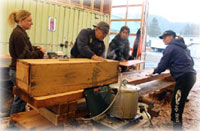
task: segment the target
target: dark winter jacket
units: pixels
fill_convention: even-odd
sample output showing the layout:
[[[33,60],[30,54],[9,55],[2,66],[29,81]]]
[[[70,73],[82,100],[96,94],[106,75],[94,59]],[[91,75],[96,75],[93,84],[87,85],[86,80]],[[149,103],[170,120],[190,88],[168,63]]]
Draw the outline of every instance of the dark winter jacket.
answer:
[[[16,70],[16,63],[17,59],[32,59],[43,58],[43,53],[36,47],[32,46],[32,45],[26,32],[18,25],[17,26],[13,31],[11,34],[9,41],[9,49],[10,55],[12,58],[10,66],[10,69],[15,70]]]
[[[178,79],[186,73],[191,72],[195,73],[197,72],[193,69],[194,63],[192,56],[191,58],[190,52],[185,43],[183,39],[184,38],[178,38],[180,39],[175,39],[171,41],[165,49],[163,53],[163,56],[160,61],[157,68],[154,70],[154,74],[156,73],[160,73],[166,70],[166,69],[170,69],[170,72],[173,78],[176,80]]]
[[[111,59],[120,61],[127,60],[128,60],[130,56],[129,53],[130,48],[129,45],[129,40],[127,39],[123,40],[121,39],[119,34],[117,35],[116,35],[114,39],[113,39],[109,45],[108,53],[107,55],[107,59]]]
[[[95,30],[89,29],[90,28],[86,29],[81,30],[81,31],[76,39],[75,43],[72,49],[71,48],[71,53],[72,57],[79,58],[90,58],[94,55],[100,56],[102,57],[106,56],[104,55],[105,53],[105,48],[104,41],[99,41],[95,36]]]

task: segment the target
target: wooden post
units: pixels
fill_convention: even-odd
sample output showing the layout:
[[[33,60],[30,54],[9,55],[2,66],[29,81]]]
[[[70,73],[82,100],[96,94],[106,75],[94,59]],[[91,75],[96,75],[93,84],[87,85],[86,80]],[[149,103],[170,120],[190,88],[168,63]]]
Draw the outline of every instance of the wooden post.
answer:
[[[100,11],[103,12],[104,6],[104,0],[101,0]]]
[[[91,0],[91,10],[94,10],[94,0]]]

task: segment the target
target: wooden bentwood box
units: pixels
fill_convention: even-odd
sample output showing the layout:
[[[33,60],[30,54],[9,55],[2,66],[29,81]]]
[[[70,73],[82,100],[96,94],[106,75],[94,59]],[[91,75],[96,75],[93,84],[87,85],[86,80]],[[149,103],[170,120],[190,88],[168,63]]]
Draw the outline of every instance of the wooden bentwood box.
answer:
[[[57,59],[22,59],[17,61],[17,69],[16,73],[17,87],[21,89],[25,92],[32,97],[49,95],[78,90],[91,87],[104,85],[113,83],[117,82],[118,78],[118,68],[119,62],[110,60],[106,62],[95,61],[90,59],[65,59],[61,60]]]

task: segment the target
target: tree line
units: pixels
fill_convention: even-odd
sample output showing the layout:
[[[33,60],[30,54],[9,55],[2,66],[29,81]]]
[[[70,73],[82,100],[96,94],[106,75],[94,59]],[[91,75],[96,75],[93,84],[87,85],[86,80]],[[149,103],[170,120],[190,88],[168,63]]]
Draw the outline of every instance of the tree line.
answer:
[[[200,25],[198,24],[192,24],[189,23],[185,24],[180,32],[175,32],[178,34],[180,34],[186,36],[196,36],[200,35]],[[151,37],[156,37],[160,35],[163,31],[162,32],[159,24],[159,22],[155,16],[149,24],[148,27],[148,35]],[[176,31],[175,29],[174,31]]]

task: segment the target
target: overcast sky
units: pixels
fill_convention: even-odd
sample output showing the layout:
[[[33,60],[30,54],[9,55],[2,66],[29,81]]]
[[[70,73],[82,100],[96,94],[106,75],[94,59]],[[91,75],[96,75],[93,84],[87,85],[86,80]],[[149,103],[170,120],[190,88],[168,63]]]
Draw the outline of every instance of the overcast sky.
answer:
[[[149,12],[150,14],[154,14],[162,16],[166,18],[171,21],[176,22],[189,22],[196,23],[200,24],[200,0],[149,0]]]

